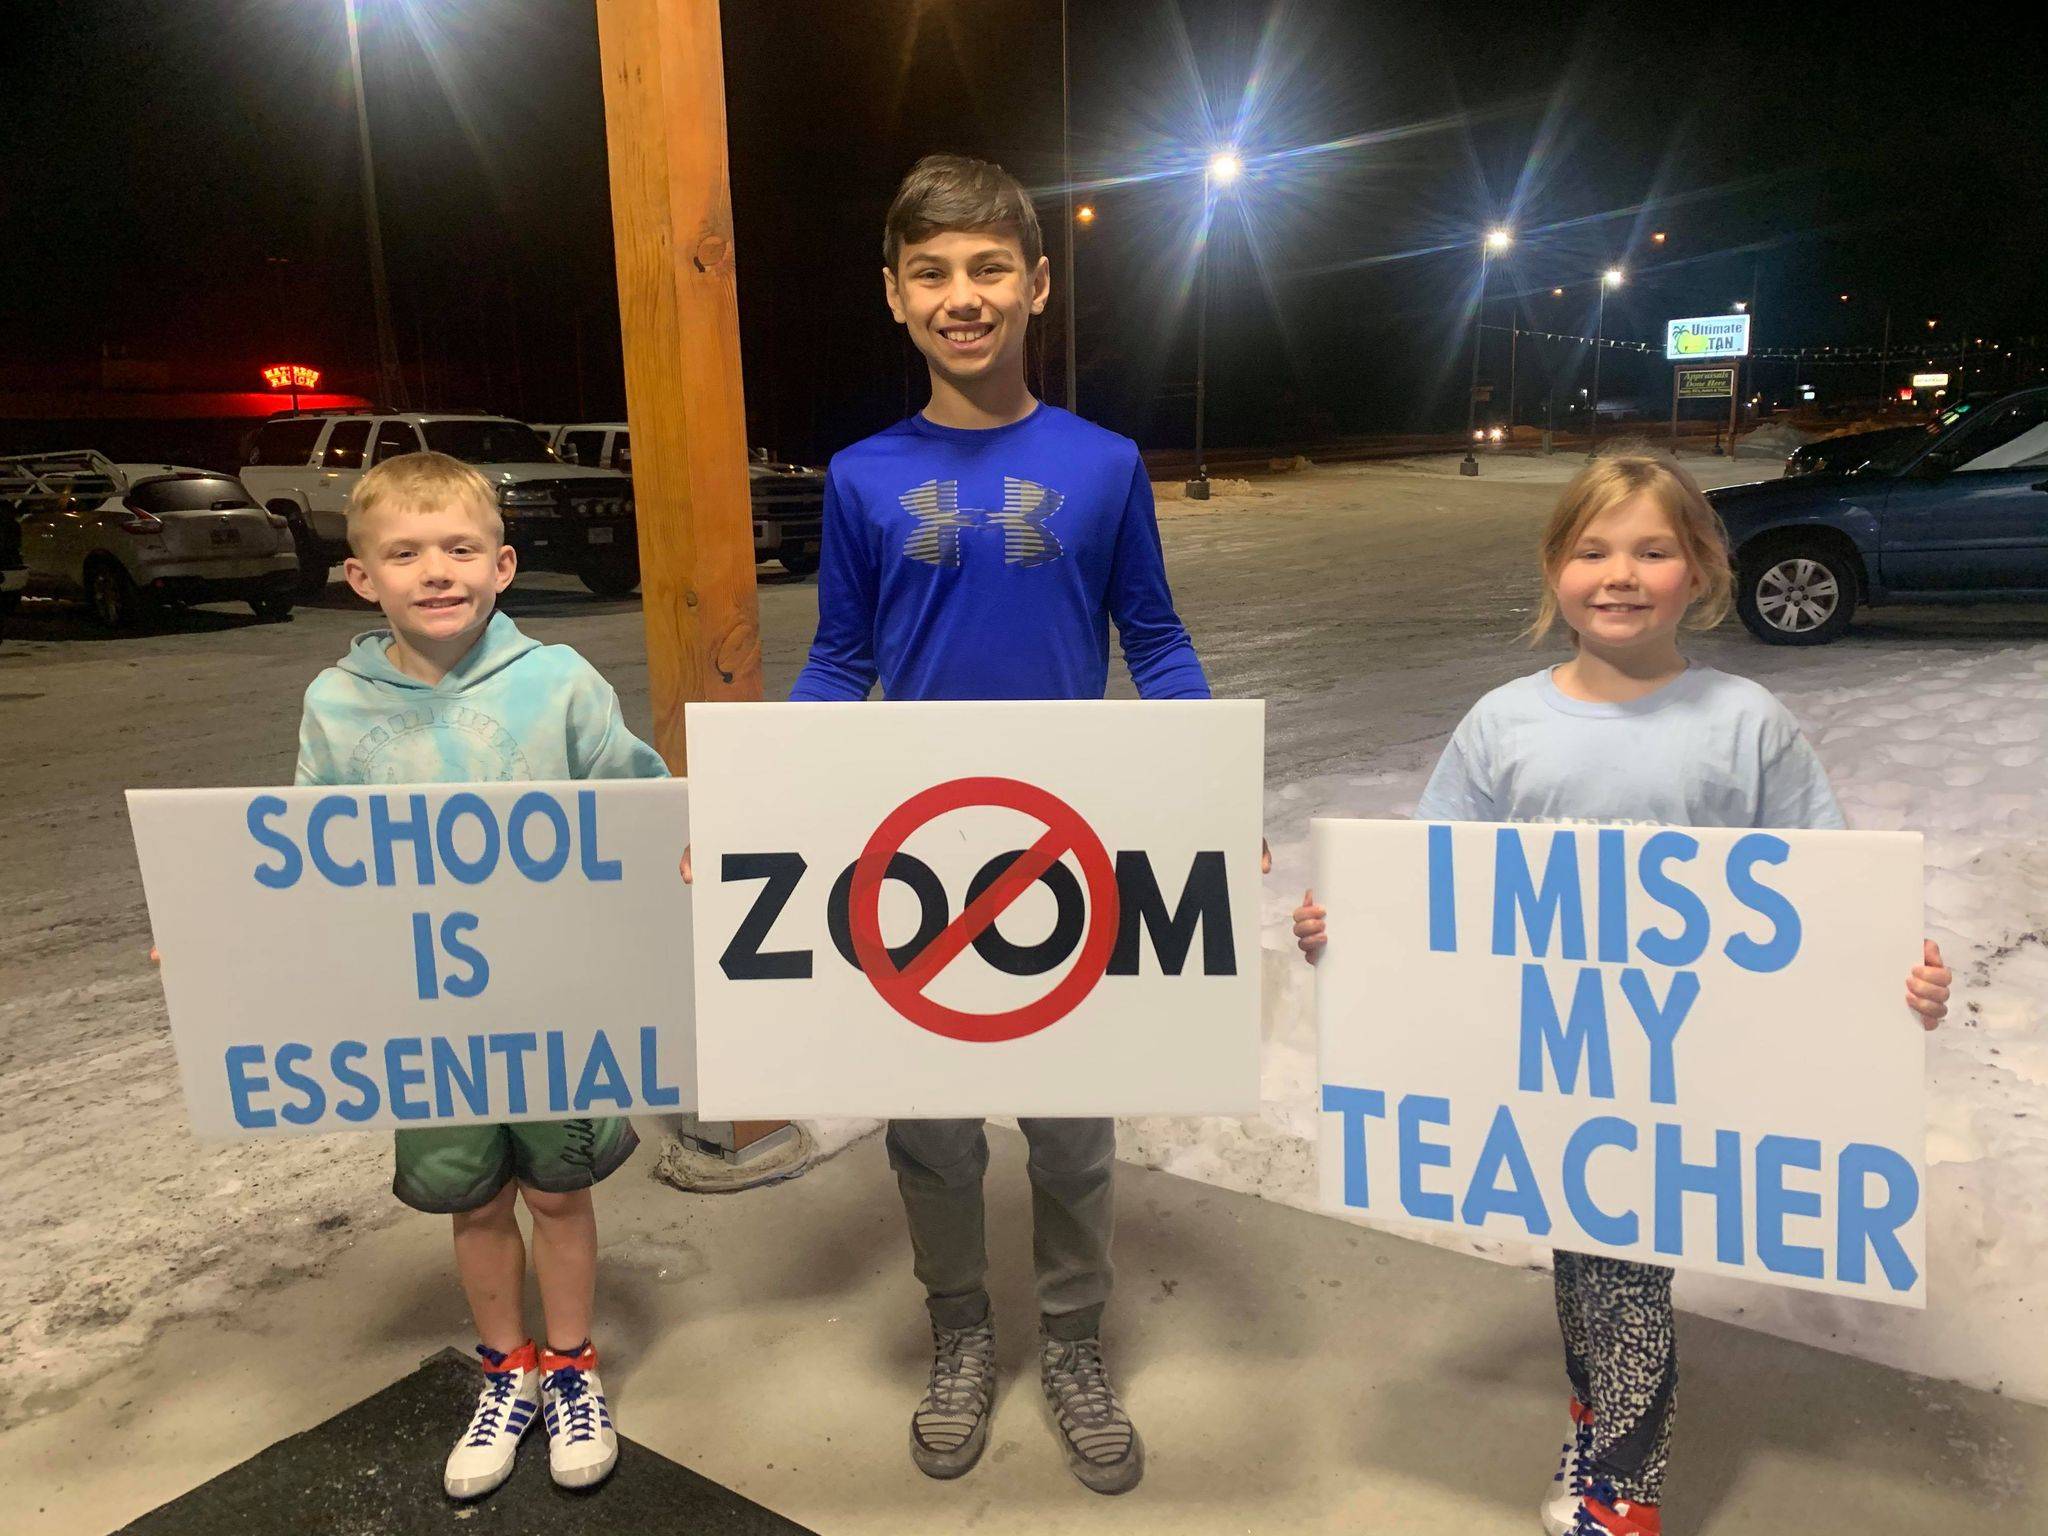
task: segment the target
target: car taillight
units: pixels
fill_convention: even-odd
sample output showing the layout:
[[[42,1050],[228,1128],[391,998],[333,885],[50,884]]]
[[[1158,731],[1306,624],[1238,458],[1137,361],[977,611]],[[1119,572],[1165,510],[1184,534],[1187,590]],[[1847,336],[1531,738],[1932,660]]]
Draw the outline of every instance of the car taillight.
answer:
[[[123,510],[112,519],[114,526],[126,533],[138,536],[146,536],[161,533],[164,526],[162,520],[154,514],[129,500],[123,502]]]

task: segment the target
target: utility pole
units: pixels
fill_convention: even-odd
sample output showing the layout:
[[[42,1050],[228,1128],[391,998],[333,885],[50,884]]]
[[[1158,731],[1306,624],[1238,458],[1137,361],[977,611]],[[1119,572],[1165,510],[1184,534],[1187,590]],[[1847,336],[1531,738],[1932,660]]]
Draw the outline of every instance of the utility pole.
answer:
[[[717,0],[596,0],[628,413],[655,742],[673,772],[686,773],[685,702],[760,700],[763,690],[730,200],[722,47]],[[782,1122],[738,1122],[728,1137],[693,1137],[731,1162],[754,1162],[763,1148],[793,1145],[798,1135]]]

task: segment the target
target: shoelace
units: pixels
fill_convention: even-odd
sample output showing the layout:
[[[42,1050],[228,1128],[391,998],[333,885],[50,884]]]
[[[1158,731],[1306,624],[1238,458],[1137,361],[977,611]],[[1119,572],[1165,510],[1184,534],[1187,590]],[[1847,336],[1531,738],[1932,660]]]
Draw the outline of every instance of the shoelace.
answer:
[[[1097,1346],[1092,1340],[1060,1343],[1045,1364],[1046,1376],[1059,1400],[1060,1409],[1081,1426],[1095,1427],[1120,1423],[1121,1414]]]
[[[467,1444],[480,1449],[489,1445],[498,1433],[500,1415],[507,1411],[516,1387],[517,1375],[513,1372],[491,1372],[486,1374],[486,1384],[473,1419]]]
[[[546,1379],[548,1389],[557,1397],[557,1414],[569,1443],[581,1443],[594,1440],[596,1436],[596,1408],[594,1400],[588,1395],[585,1374],[575,1366],[564,1366],[551,1373]]]
[[[941,1330],[937,1335],[933,1368],[926,1398],[931,1411],[943,1413],[966,1413],[980,1410],[993,1369],[993,1332],[983,1326],[960,1330]]]
[[[1591,1458],[1593,1437],[1591,1424],[1575,1424],[1573,1439],[1567,1444],[1561,1457],[1560,1476],[1567,1484],[1572,1495],[1583,1498],[1592,1486]]]

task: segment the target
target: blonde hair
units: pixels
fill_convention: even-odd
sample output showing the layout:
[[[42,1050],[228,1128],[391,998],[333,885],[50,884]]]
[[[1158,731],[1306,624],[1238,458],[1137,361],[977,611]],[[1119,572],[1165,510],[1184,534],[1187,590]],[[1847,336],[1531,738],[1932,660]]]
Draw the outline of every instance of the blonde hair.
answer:
[[[504,530],[492,483],[475,468],[452,457],[428,450],[400,455],[381,461],[361,476],[346,504],[346,531],[350,550],[360,556],[359,535],[368,518],[387,506],[400,511],[427,512],[449,510],[464,502],[473,508],[481,526],[496,543],[503,544]]]
[[[1543,585],[1537,610],[1527,632],[1531,645],[1538,643],[1560,619],[1554,583],[1586,527],[1597,517],[1638,495],[1646,495],[1664,512],[1694,576],[1698,591],[1683,620],[1686,628],[1709,630],[1724,620],[1732,603],[1733,577],[1725,530],[1694,479],[1674,458],[1642,441],[1623,441],[1608,448],[1568,482],[1542,533],[1539,549]]]

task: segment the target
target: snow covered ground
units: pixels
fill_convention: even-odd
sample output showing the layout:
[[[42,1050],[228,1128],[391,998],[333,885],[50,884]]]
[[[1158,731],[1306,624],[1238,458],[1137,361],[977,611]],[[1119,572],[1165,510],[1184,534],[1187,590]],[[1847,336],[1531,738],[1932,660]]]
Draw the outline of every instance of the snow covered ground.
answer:
[[[283,627],[212,611],[168,633],[103,639],[77,616],[32,604],[0,650],[0,1189],[16,1238],[0,1251],[0,1426],[126,1362],[167,1321],[230,1313],[252,1288],[289,1287],[369,1230],[406,1215],[388,1193],[389,1145],[376,1136],[201,1144],[187,1132],[120,792],[123,788],[288,781],[301,689],[368,619],[338,588]],[[1748,1285],[1682,1280],[1686,1306],[1811,1342],[2048,1403],[2048,1021],[2048,611],[1987,609],[1872,613],[1841,643],[1816,651],[1769,651],[1731,627],[1699,642],[1700,659],[1760,678],[1787,700],[1816,742],[1855,826],[1923,828],[1929,835],[1928,922],[1962,977],[1957,1020],[1930,1043],[1931,1307],[1925,1316]],[[1305,881],[1310,814],[1405,815],[1449,729],[1480,692],[1536,665],[1513,637],[1527,615],[1534,530],[1574,460],[1488,456],[1478,481],[1459,478],[1450,459],[1332,467],[1254,481],[1206,503],[1161,503],[1173,586],[1221,694],[1268,699],[1268,821],[1277,861],[1267,903],[1265,1110],[1253,1121],[1130,1121],[1124,1152],[1201,1179],[1306,1206],[1313,1201],[1311,974],[1293,955],[1283,919]],[[619,687],[631,724],[647,729],[646,669],[638,604],[592,601],[568,578],[521,578],[505,605],[531,634],[576,645]],[[815,622],[814,586],[763,575],[763,635],[770,697],[790,683]],[[1758,466],[1701,460],[1702,475],[1750,479]]]

